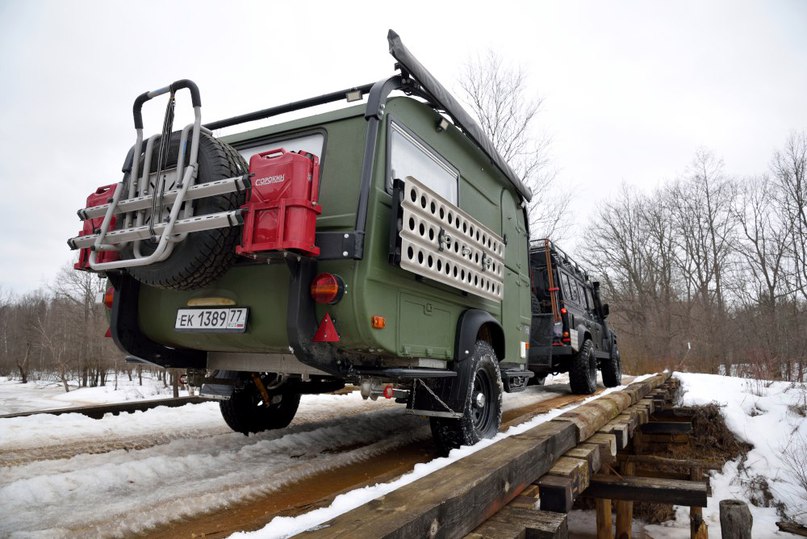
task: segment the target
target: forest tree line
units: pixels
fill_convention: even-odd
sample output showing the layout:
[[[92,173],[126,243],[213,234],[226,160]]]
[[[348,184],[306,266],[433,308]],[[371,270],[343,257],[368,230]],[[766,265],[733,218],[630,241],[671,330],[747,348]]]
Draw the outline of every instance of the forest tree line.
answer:
[[[611,325],[617,330],[624,366],[630,372],[650,372],[662,368],[717,373],[737,373],[763,379],[804,380],[807,357],[807,134],[795,132],[772,157],[769,173],[740,179],[725,175],[722,161],[709,151],[700,150],[683,176],[647,195],[626,186],[619,197],[601,207],[578,254],[602,277],[604,293],[611,305]]]
[[[725,175],[722,161],[709,151],[699,151],[683,176],[648,194],[626,186],[619,197],[604,204],[587,227],[586,238],[574,253],[602,278],[604,298],[611,303],[610,325],[618,332],[625,372],[644,373],[664,368],[715,373],[723,372],[767,379],[804,379],[807,360],[807,133],[794,133],[772,157],[769,173],[742,179]],[[108,373],[132,369],[121,362],[122,354],[105,335],[109,323],[101,299],[107,282],[93,274],[66,267],[51,286],[22,295],[0,293],[0,376],[12,375],[24,381],[33,374],[58,378],[67,390],[70,383],[85,386],[105,385]],[[564,198],[542,209],[539,188],[536,211],[556,223],[569,202]],[[527,153],[539,156],[541,148]],[[531,181],[536,187],[547,184]]]

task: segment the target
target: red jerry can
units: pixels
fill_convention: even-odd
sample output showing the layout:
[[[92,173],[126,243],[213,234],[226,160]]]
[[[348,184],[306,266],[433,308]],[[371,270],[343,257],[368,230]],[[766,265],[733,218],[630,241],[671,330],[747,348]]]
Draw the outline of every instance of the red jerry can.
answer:
[[[241,244],[235,248],[238,254],[250,256],[261,252],[290,250],[317,257],[320,251],[316,244],[316,217],[322,212],[318,202],[319,178],[319,161],[316,155],[305,152],[288,152],[283,147],[251,156],[249,170],[252,177],[252,185],[246,204],[242,207],[245,211],[244,225]]]
[[[86,208],[103,205],[111,202],[117,186],[117,184],[111,184],[99,187],[87,199]],[[90,235],[99,232],[104,218],[103,216],[85,220],[80,235]],[[74,265],[74,269],[81,270],[91,270],[89,262],[91,250],[88,248],[81,248],[78,262]],[[96,257],[96,262],[101,263],[114,261],[118,260],[119,256],[117,251],[100,251]],[[110,222],[109,230],[114,230],[116,223],[116,218],[114,215]]]

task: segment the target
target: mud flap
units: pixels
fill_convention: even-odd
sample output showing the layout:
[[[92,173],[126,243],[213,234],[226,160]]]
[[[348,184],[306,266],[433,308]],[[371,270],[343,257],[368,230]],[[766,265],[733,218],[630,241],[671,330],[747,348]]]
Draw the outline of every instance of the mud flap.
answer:
[[[462,418],[462,413],[455,410],[462,410],[465,394],[458,389],[467,387],[467,381],[459,377],[453,378],[442,378],[425,380],[418,378],[414,380],[411,397],[407,403],[407,412],[414,415],[451,418]]]

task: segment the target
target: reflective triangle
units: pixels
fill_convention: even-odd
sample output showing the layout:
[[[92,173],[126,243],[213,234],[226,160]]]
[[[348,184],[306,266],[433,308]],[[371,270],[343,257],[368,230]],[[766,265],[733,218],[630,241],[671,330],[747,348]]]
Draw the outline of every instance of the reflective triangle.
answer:
[[[313,342],[336,342],[340,341],[340,338],[329,314],[327,312],[320,324],[318,329],[313,339]]]

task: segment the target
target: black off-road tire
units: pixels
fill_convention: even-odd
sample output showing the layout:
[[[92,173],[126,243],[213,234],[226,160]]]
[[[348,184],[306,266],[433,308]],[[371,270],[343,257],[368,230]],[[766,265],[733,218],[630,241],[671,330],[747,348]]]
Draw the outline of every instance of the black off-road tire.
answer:
[[[434,417],[430,418],[431,428],[435,444],[442,455],[447,455],[450,450],[465,445],[473,445],[485,438],[491,438],[497,434],[501,421],[501,414],[503,386],[497,357],[491,345],[484,341],[476,341],[473,356],[460,363],[457,382],[465,380],[469,384],[462,411],[463,416],[457,419]]]
[[[602,360],[601,369],[603,384],[606,388],[621,386],[622,373],[621,368],[621,357],[617,346],[615,342],[609,358]]]
[[[593,342],[587,338],[578,353],[573,356],[569,375],[571,391],[576,394],[592,394],[596,389],[597,361],[593,353]]]
[[[292,392],[269,393],[273,400],[280,396],[280,402],[274,402],[267,407],[263,405],[262,398],[255,384],[248,384],[247,386],[234,392],[230,399],[220,402],[220,409],[223,419],[232,430],[247,435],[264,431],[285,428],[294,418],[300,402],[300,394]]]
[[[191,233],[181,242],[175,245],[172,253],[166,260],[146,266],[128,268],[129,273],[140,282],[158,288],[181,290],[189,290],[202,288],[220,277],[236,260],[235,247],[240,241],[242,227],[230,227]],[[202,132],[199,143],[197,184],[238,176],[246,173],[248,168],[244,160],[236,150]],[[244,193],[231,193],[226,195],[205,198],[195,201],[195,215],[203,215],[238,209],[244,202]],[[174,133],[170,144],[168,166],[175,166],[179,150],[179,133]],[[148,254],[156,248],[157,242],[145,241],[141,245],[141,253]],[[157,168],[155,158],[151,170]],[[131,249],[125,255],[132,256]]]

